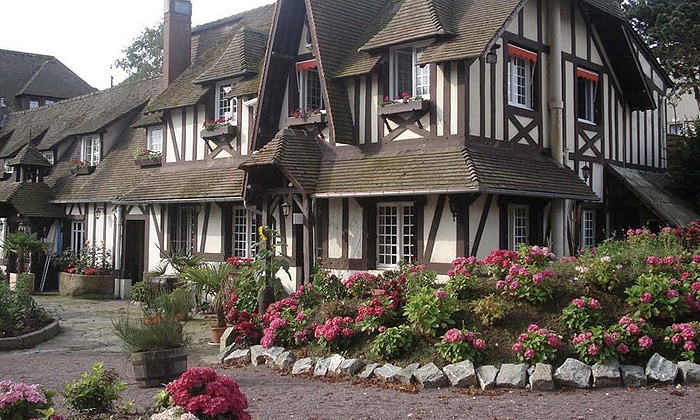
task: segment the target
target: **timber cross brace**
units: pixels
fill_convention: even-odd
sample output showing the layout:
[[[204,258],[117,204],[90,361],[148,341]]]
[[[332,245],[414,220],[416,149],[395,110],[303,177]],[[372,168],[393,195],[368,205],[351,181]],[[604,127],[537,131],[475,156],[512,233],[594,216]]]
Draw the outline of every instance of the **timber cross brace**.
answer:
[[[385,138],[386,141],[391,141],[393,140],[406,131],[410,131],[422,137],[430,137],[431,133],[424,129],[420,119],[430,111],[426,109],[414,110],[409,113],[393,114],[385,114],[381,116],[385,126],[388,129],[389,133]],[[392,129],[389,120],[398,126]]]

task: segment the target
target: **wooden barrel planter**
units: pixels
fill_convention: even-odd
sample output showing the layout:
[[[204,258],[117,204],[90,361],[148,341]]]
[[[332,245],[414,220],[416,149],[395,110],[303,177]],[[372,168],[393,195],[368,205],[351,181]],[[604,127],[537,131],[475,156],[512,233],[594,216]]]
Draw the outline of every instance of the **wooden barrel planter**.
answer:
[[[131,360],[133,367],[136,381],[139,388],[149,388],[160,387],[170,382],[178,377],[187,370],[187,348],[181,348],[169,349],[144,352],[135,352],[131,354]]]

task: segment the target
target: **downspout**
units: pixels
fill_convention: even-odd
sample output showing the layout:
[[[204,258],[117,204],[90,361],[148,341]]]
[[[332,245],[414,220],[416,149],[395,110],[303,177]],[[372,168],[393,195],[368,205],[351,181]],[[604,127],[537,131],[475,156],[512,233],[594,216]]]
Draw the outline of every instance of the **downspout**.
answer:
[[[561,165],[565,165],[563,130],[563,110],[564,104],[563,100],[562,75],[561,17],[561,0],[554,0],[547,3],[549,8],[549,41],[550,45],[549,68],[549,90],[550,94],[549,103],[549,140],[547,145],[550,149],[554,160]],[[567,226],[567,210],[569,206],[568,200],[555,198],[552,202],[550,217],[551,217],[552,235],[551,241],[553,251],[558,255],[564,255],[565,250]]]

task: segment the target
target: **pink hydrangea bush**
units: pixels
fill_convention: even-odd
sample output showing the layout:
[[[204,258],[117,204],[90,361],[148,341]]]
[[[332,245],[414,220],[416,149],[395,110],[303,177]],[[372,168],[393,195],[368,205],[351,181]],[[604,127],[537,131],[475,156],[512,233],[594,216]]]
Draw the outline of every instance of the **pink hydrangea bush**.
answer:
[[[363,298],[370,297],[372,293],[372,290],[381,288],[381,279],[373,274],[366,272],[356,272],[349,276],[343,283],[347,290],[347,294],[351,297],[356,298]]]
[[[494,249],[487,257],[484,258],[483,262],[486,266],[490,275],[497,278],[504,278],[508,273],[511,266],[518,258],[518,253],[515,251],[498,249]]]
[[[252,418],[247,411],[248,401],[236,382],[224,375],[218,375],[214,369],[208,368],[194,368],[187,371],[174,381],[166,385],[166,390],[170,395],[173,405],[181,407],[187,412],[204,419],[225,419],[248,420]]]
[[[307,312],[314,307],[319,298],[312,285],[306,285],[301,287],[287,297],[270,305],[262,318],[263,330],[263,335],[260,341],[261,345],[266,348],[274,346],[293,347],[307,344],[312,331],[308,322]]]
[[[314,335],[320,344],[329,349],[336,350],[346,349],[349,345],[353,336],[355,335],[353,318],[347,317],[334,317],[328,319],[321,325],[315,327]]]
[[[651,317],[674,320],[691,312],[700,312],[700,303],[698,299],[698,293],[695,289],[700,290],[700,282],[696,281],[696,276],[687,271],[678,272],[645,273],[638,278],[634,285],[626,289],[627,303],[634,307],[638,315],[647,318]]]
[[[618,323],[607,328],[597,326],[576,335],[571,342],[573,350],[581,360],[589,364],[602,363],[612,360],[622,360],[633,355],[643,355],[650,350],[654,342],[651,337],[652,329],[643,318],[633,319],[627,316],[623,316]]]
[[[561,349],[563,344],[561,336],[545,328],[542,328],[535,324],[528,325],[527,332],[519,334],[517,341],[511,347],[511,351],[514,352],[520,361],[532,365],[542,362],[551,361],[556,357],[557,352]]]
[[[456,298],[465,299],[476,290],[479,283],[479,272],[484,263],[473,256],[468,257],[460,257],[452,261],[452,267],[447,273],[449,278],[447,288]]]
[[[700,322],[694,321],[685,323],[675,323],[665,329],[664,343],[670,348],[673,353],[680,355],[680,359],[698,363],[696,362],[700,361],[700,352],[695,353],[700,343]]]
[[[238,310],[236,304],[238,300],[238,294],[232,293],[224,307],[226,313],[225,318],[228,324],[234,328],[233,337],[235,344],[241,344],[254,345],[259,343],[262,336],[262,331],[261,316],[257,313],[252,313],[245,310]]]
[[[396,312],[388,308],[392,307],[392,300],[388,298],[374,298],[360,305],[359,305],[356,317],[355,318],[355,329],[362,332],[369,333],[375,333],[381,325],[386,325],[396,318]]]
[[[474,362],[478,361],[481,357],[481,353],[486,346],[486,342],[480,338],[476,338],[476,333],[466,330],[461,330],[456,328],[452,328],[447,331],[439,342],[435,345],[440,356],[451,363],[457,363],[466,360]]]
[[[36,418],[47,418],[51,420],[63,420],[62,416],[53,413],[52,404],[53,406],[52,397],[55,393],[43,390],[38,384],[31,385],[10,381],[0,381],[0,419],[15,420],[20,420]]]
[[[578,331],[583,331],[593,326],[601,325],[602,319],[602,307],[597,299],[582,296],[572,300],[570,304],[565,307],[562,312],[561,321],[571,332]]]
[[[554,273],[550,265],[555,259],[555,255],[546,247],[521,245],[517,253],[513,254],[512,251],[505,252],[501,250],[492,252],[484,261],[489,267],[489,271],[498,275],[497,279],[496,288],[503,296],[520,298],[536,304],[542,304],[551,298],[553,289],[551,283]]]

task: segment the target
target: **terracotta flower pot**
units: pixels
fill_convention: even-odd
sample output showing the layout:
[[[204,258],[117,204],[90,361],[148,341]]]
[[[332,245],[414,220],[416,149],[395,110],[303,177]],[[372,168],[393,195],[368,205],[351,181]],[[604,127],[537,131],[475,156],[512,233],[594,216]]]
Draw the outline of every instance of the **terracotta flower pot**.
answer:
[[[211,335],[211,339],[210,344],[214,345],[218,345],[220,343],[222,334],[223,334],[227,327],[220,327],[212,326],[211,328],[210,326]]]

